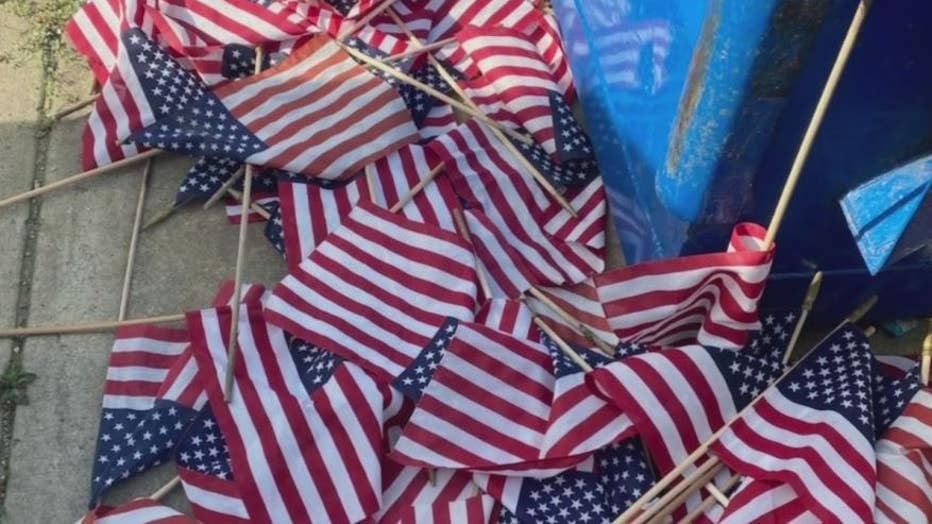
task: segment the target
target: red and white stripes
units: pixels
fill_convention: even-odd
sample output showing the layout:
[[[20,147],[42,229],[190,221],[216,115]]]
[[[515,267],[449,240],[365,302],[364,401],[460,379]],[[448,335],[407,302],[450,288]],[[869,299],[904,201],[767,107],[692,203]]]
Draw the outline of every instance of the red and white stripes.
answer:
[[[179,330],[143,325],[118,328],[113,346],[108,367],[102,404],[103,409],[129,409],[140,410],[152,408],[162,385],[189,343],[188,334],[185,330]]]
[[[922,522],[932,514],[932,390],[923,389],[918,391],[904,411],[885,433],[877,444],[877,496],[874,517],[877,523],[909,523]]]

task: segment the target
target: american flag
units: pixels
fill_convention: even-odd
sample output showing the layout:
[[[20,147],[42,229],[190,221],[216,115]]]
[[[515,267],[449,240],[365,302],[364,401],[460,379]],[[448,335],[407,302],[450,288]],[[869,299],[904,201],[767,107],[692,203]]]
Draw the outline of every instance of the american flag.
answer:
[[[249,515],[243,502],[239,489],[234,480],[227,443],[209,406],[205,406],[195,419],[177,447],[175,454],[176,467],[193,513],[201,522],[218,522],[245,523],[249,522]]]
[[[242,168],[242,164],[232,159],[200,157],[190,169],[176,192],[175,205],[182,205],[195,200],[206,200],[211,196],[232,176]]]
[[[658,472],[666,474],[702,444],[761,392],[782,372],[781,368],[774,369],[769,362],[734,350],[696,346],[688,346],[628,356],[595,370],[586,377],[594,388],[630,417],[655,462]]]
[[[750,333],[759,328],[757,304],[762,294],[773,256],[773,248],[766,252],[760,249],[765,232],[764,228],[756,224],[742,223],[735,227],[727,252],[696,255],[631,265],[600,274],[578,285],[544,289],[554,301],[576,318],[591,327],[596,334],[628,341],[668,347],[696,343],[714,347],[739,348],[745,344]]]
[[[470,508],[474,503],[466,502],[476,498],[479,493],[470,473],[445,469],[437,469],[432,475],[425,469],[399,465],[387,459],[383,469],[383,481],[382,506],[378,512],[371,517],[371,522],[391,523],[400,522],[414,524],[420,522],[462,522],[466,524],[481,524],[490,522],[491,512],[482,511],[470,514],[450,510],[468,510],[475,512],[477,508]],[[494,503],[490,503],[487,510],[491,510]],[[488,502],[494,502],[489,496]]]
[[[472,25],[479,26],[487,26],[498,25],[505,27],[512,27],[531,28],[536,22],[535,14],[536,10],[531,2],[523,0],[429,0],[421,4],[420,9],[429,13],[431,24],[427,38],[427,42],[433,42],[453,36],[464,27]],[[402,13],[402,20],[406,19]],[[424,16],[419,14],[415,16]]]
[[[117,507],[100,506],[80,520],[77,524],[198,524],[198,521],[158,502],[145,498],[141,498]]]
[[[873,357],[864,334],[848,324],[836,331],[796,365],[794,369],[726,429],[721,438],[712,444],[711,450],[735,471],[752,478],[780,481],[790,484],[808,510],[826,522],[864,522],[872,520],[875,494],[874,414],[872,404]]]
[[[105,492],[120,481],[164,462],[170,455],[180,431],[184,429],[194,416],[194,411],[173,402],[157,402],[159,391],[188,344],[188,335],[186,331],[147,326],[121,327],[117,332],[108,367],[102,403],[102,412],[92,473],[90,507],[96,506]]]
[[[549,196],[542,190],[526,169],[515,161],[501,143],[485,126],[474,120],[470,120],[452,132],[437,138],[428,145],[429,151],[442,161],[457,193],[468,208],[473,208],[488,218],[487,229],[490,235],[470,230],[477,236],[480,243],[486,238],[485,250],[497,256],[483,259],[484,264],[503,289],[519,287],[524,284],[507,277],[511,265],[525,268],[523,277],[533,283],[545,285],[560,285],[579,282],[604,268],[603,258],[581,243],[572,243],[553,236],[543,230],[539,223],[552,203]],[[507,259],[497,258],[510,255]]]
[[[147,17],[144,7],[146,3],[135,0],[89,0],[83,4],[65,25],[64,33],[76,51],[86,57],[98,83],[104,85],[117,62],[120,46],[120,31],[129,26],[139,27],[150,34],[153,27],[151,19]]]
[[[264,235],[269,242],[276,251],[283,256],[285,256],[285,244],[283,224],[280,202],[276,202],[268,205],[270,216],[264,228]]]
[[[298,173],[332,179],[349,177],[367,164],[417,139],[417,131],[403,101],[390,86],[355,63],[337,43],[325,35],[317,35],[276,66],[260,74],[207,91],[203,85],[168,76],[164,79],[173,84],[165,90],[191,88],[192,94],[169,105],[154,103],[159,109],[159,121],[133,134],[133,140],[143,144],[186,154],[222,156],[257,165],[274,167]],[[130,57],[137,72],[180,69],[179,65],[167,66],[162,59],[153,64],[148,54],[134,54]],[[141,82],[147,96],[158,97],[165,92],[158,82],[143,76]],[[134,52],[144,51],[141,43],[137,43]]]
[[[519,30],[506,27],[467,27],[456,34],[458,42],[477,69],[482,73],[484,83],[488,83],[502,99],[506,108],[514,115],[521,126],[529,131],[547,154],[561,162],[573,159],[591,159],[594,152],[588,138],[576,120],[555,79],[550,67],[540,54],[534,42]]]
[[[471,251],[458,235],[433,226],[414,222],[364,201],[293,271],[276,287],[267,305],[266,314],[270,321],[305,340],[328,349],[362,366],[381,379],[391,381],[403,371],[432,339],[447,317],[468,320],[473,318],[477,293],[475,261]]]
[[[776,369],[782,369],[784,366],[782,362],[791,338],[801,317],[801,311],[793,310],[772,311],[761,314],[761,329],[752,333],[742,351],[748,354],[767,361]]]
[[[885,432],[877,444],[877,483],[876,506],[873,517],[877,523],[903,523],[924,522],[932,513],[932,391],[927,388],[917,391],[901,414]]]
[[[559,205],[555,203],[543,211],[542,226],[545,231],[555,237],[565,239],[569,242],[575,242],[583,244],[599,253],[605,248],[607,221],[607,205],[605,189],[601,176],[595,178],[583,187],[573,188],[568,188],[564,195],[577,214],[576,219]]]
[[[211,407],[227,442],[233,472],[251,522],[304,521],[357,521],[378,510],[381,489],[380,460],[383,395],[371,377],[349,363],[339,366],[330,378],[312,393],[308,391],[282,331],[265,323],[260,306],[253,302],[241,309],[238,343],[239,358],[235,363],[232,403],[225,402],[222,388],[227,362],[227,336],[232,312],[226,307],[188,313],[188,324]]]
[[[594,468],[568,470],[555,476],[540,479],[476,474],[476,480],[489,494],[497,498],[504,507],[501,523],[522,523],[526,524],[568,522],[608,523],[641,496],[654,483],[654,476],[647,463],[643,449],[634,438],[605,447],[594,454]]]
[[[874,425],[875,435],[878,439],[899,416],[908,402],[920,388],[921,384],[920,377],[920,367],[917,363],[903,375],[897,374],[889,375],[876,358],[873,364],[874,377],[872,403],[874,414]]]
[[[716,506],[705,512],[706,521],[722,524],[747,524],[757,522],[792,522],[796,524],[818,524],[822,522],[802,504],[792,487],[786,483],[746,478],[731,497],[727,508]]]
[[[420,401],[423,391],[429,383],[455,333],[459,321],[454,318],[448,318],[440,327],[432,339],[420,352],[408,366],[393,380],[392,385],[403,394],[415,401]]]
[[[596,161],[590,158],[564,160],[560,163],[554,162],[543,148],[536,143],[529,144],[512,140],[519,152],[542,174],[556,187],[560,188],[565,192],[569,188],[584,186],[600,175]],[[562,118],[558,118],[555,122],[559,128]],[[561,130],[557,129],[557,134],[563,136]],[[563,111],[569,111],[568,105]]]
[[[393,450],[389,457],[404,465],[509,472],[520,472],[524,475],[552,475],[581,461],[586,457],[562,457],[542,461],[541,450],[550,415],[554,384],[552,362],[546,347],[479,324],[460,322],[455,334]]]
[[[586,383],[584,371],[548,337],[542,337],[552,359],[556,378],[550,417],[542,448],[544,457],[574,456],[594,451],[608,446],[634,434],[635,428],[631,420],[624,412],[594,393]],[[613,361],[611,357],[580,347],[573,348],[593,369]],[[631,348],[630,354],[640,353],[645,348]]]
[[[516,337],[534,342],[540,342],[540,332],[533,322],[534,314],[523,301],[492,297],[486,300],[477,311],[475,321],[489,327],[509,334]]]

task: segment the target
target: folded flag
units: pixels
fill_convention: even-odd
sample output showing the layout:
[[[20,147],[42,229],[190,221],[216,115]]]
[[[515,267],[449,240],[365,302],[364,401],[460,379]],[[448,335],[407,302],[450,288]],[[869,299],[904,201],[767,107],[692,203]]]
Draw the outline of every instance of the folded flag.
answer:
[[[168,76],[162,81],[154,80],[156,71],[165,67],[170,58],[151,64],[140,43],[131,58],[137,72],[146,69],[153,73],[152,78],[141,74],[140,82],[151,104],[158,107],[159,121],[132,135],[133,141],[185,154],[206,154],[328,179],[346,178],[380,157],[416,140],[417,132],[403,101],[391,87],[358,65],[327,35],[317,35],[279,64],[257,75],[209,90],[197,82],[183,85],[185,81]],[[169,104],[158,102],[164,97],[172,97],[172,88],[192,91]],[[173,83],[168,87],[161,86],[165,81]]]
[[[523,28],[531,26],[535,21],[534,15],[536,10],[532,3],[521,0],[428,0],[419,7],[429,14],[431,23],[426,41],[433,42],[451,37],[463,28],[470,25],[483,26],[496,24],[505,27],[519,27]]]
[[[508,27],[483,27],[467,26],[456,34],[457,41],[476,68],[481,72],[485,83],[492,86],[522,127],[529,131],[547,154],[559,162],[575,159],[591,159],[594,153],[588,137],[576,120],[555,79],[549,65],[541,55],[533,40],[519,30]]]
[[[381,489],[380,460],[383,396],[375,382],[358,367],[344,363],[317,389],[309,393],[282,331],[265,323],[260,305],[252,302],[240,310],[238,344],[239,357],[235,363],[232,402],[225,402],[222,389],[227,363],[227,340],[231,311],[227,306],[187,314],[192,343],[204,381],[210,405],[228,445],[231,464],[246,510],[252,522],[312,521],[357,521],[378,510]]]
[[[597,275],[579,285],[544,289],[552,299],[577,319],[587,324],[598,334],[617,337],[622,340],[666,347],[698,343],[708,346],[739,349],[746,343],[750,333],[759,328],[757,305],[763,291],[774,253],[773,249],[766,251],[761,250],[765,229],[749,222],[735,225],[727,252],[696,255],[627,266]]]
[[[141,498],[117,507],[100,506],[81,519],[77,524],[198,524],[198,521],[171,508],[147,498]]]
[[[383,471],[383,481],[382,508],[366,522],[381,523],[462,522],[466,524],[483,524],[492,522],[491,511],[494,501],[491,497],[480,495],[470,473],[444,469],[438,469],[432,474],[424,469],[400,465],[386,459]],[[482,497],[489,499],[477,504],[475,499]]]
[[[518,267],[524,279],[539,285],[562,285],[580,282],[604,268],[604,259],[583,244],[570,242],[551,235],[542,229],[541,225],[552,202],[524,166],[517,162],[487,127],[471,119],[446,135],[437,138],[428,145],[429,152],[443,162],[456,192],[464,202],[467,209],[472,209],[488,218],[486,228],[473,234],[487,233],[476,239],[489,255],[482,260],[502,289],[519,289],[526,284],[515,280],[513,267]],[[567,223],[576,220],[568,216]]]
[[[98,84],[104,85],[117,62],[117,58],[120,51],[120,32],[130,26],[140,27],[148,31],[152,29],[152,20],[146,16],[144,2],[121,0],[89,0],[81,6],[65,25],[64,34],[75,50],[86,58]]]
[[[430,225],[417,223],[364,201],[290,274],[276,286],[265,312],[269,321],[311,343],[325,348],[361,366],[382,380],[390,382],[409,366],[431,340],[448,317],[464,320],[472,320],[477,294],[474,256],[460,236]]]
[[[523,301],[498,298],[490,298],[484,302],[476,314],[475,322],[522,339],[537,342],[541,342],[541,336],[537,327],[533,322],[534,314]]]
[[[605,247],[605,239],[608,218],[606,194],[601,176],[597,176],[582,187],[569,187],[564,195],[578,215],[574,217],[565,209],[555,202],[545,209],[543,215],[543,229],[554,237],[563,238],[567,241],[581,243],[595,251],[599,255]]]
[[[475,474],[476,483],[502,503],[504,516],[498,521],[530,524],[544,522],[606,522],[624,511],[645,492],[655,481],[653,474],[648,466],[644,451],[635,438],[608,446],[595,453],[594,467],[588,470],[580,468],[571,469],[554,476],[542,479]]]
[[[219,190],[226,181],[244,166],[241,163],[231,159],[219,158],[200,157],[190,169],[176,192],[175,205],[181,205],[198,200],[206,200]]]
[[[761,329],[752,333],[746,345],[742,348],[743,352],[761,359],[767,360],[776,371],[784,368],[783,361],[791,339],[801,315],[800,310],[787,310],[785,311],[773,311],[762,314],[761,323]]]
[[[634,434],[635,428],[630,417],[616,406],[593,392],[586,383],[584,371],[549,338],[545,336],[543,342],[552,357],[556,377],[550,416],[542,447],[543,457],[555,457],[579,455],[602,449]],[[592,368],[598,368],[612,362],[613,358],[581,347],[573,348]],[[630,354],[642,353],[645,348],[630,348]]]
[[[391,208],[437,165],[429,163],[421,146],[412,144],[387,155],[368,168],[376,195],[374,199],[370,194],[368,181],[364,175],[343,183],[309,180],[293,177],[279,181],[279,190],[288,264],[292,272],[310,254],[323,239],[339,226],[359,201],[375,201],[380,207]],[[451,210],[459,205],[448,179],[437,177],[400,210],[400,214],[412,220],[435,225],[450,231],[456,231]]]
[[[824,522],[868,522],[873,520],[875,489],[874,415],[871,389],[873,358],[866,337],[854,327],[846,325],[835,332],[807,355],[792,371],[735,421],[711,447],[711,451],[736,472],[753,478],[785,482],[791,486],[807,509]]]
[[[799,524],[819,524],[821,521],[801,503],[793,488],[788,484],[766,480],[746,478],[731,497],[727,508],[716,505],[705,513],[706,521],[722,524],[744,524],[770,522],[791,522]]]
[[[876,507],[874,511],[874,521],[879,523],[922,522],[932,516],[932,391],[926,388],[918,391],[908,403],[902,413],[884,433],[877,444],[877,474]]]
[[[166,329],[153,326],[136,326],[118,329],[109,362],[102,403],[102,412],[92,473],[90,507],[97,505],[104,493],[120,481],[164,462],[169,458],[180,433],[194,417],[195,411],[172,402],[157,402],[159,391],[188,344],[188,334],[183,330]]]
[[[920,374],[920,365],[917,363],[903,375],[888,375],[875,357],[872,367],[873,371],[872,405],[874,412],[874,433],[878,439],[886,432],[889,427],[900,415],[907,404],[921,387]]]
[[[479,324],[460,322],[452,340],[390,455],[391,460],[411,466],[510,472],[536,476],[550,475],[581,462],[585,457],[561,457],[551,460],[542,460],[541,449],[550,415],[554,384],[552,361],[546,348],[540,344],[521,339]]]

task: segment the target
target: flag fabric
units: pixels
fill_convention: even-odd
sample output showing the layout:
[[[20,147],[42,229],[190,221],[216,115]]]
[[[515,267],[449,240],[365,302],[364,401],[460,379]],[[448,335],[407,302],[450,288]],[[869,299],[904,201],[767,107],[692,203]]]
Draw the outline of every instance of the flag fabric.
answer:
[[[433,42],[454,36],[459,31],[469,25],[482,26],[499,25],[505,27],[519,27],[523,28],[531,26],[535,21],[534,17],[535,9],[532,3],[521,0],[481,0],[477,1],[463,0],[430,0],[421,8],[430,13],[431,25],[427,38],[427,42]]]
[[[120,481],[164,462],[170,455],[180,431],[184,429],[194,416],[194,411],[173,402],[165,403],[157,402],[159,392],[170,372],[188,345],[188,335],[185,331],[144,325],[118,328],[109,362],[102,403],[102,413],[92,471],[90,507],[94,507],[106,491]]]
[[[922,522],[932,516],[932,391],[926,388],[917,391],[901,414],[883,434],[877,445],[877,494],[874,521],[880,523],[903,523]]]
[[[203,375],[210,405],[228,444],[231,466],[251,522],[310,521],[357,521],[378,510],[381,485],[380,466],[382,395],[372,379],[357,367],[344,363],[314,392],[309,394],[282,330],[265,323],[259,304],[253,303],[241,308],[238,344],[239,357],[235,363],[232,402],[224,401],[222,388],[227,361],[227,341],[231,310],[225,307],[188,313],[188,322],[194,350]]]
[[[431,340],[448,317],[464,320],[472,320],[477,294],[474,256],[466,244],[458,235],[427,224],[417,223],[363,201],[349,215],[301,264],[276,286],[265,313],[269,321],[307,341],[325,348],[361,366],[382,380],[391,381],[405,369]]]
[[[147,498],[141,498],[117,507],[102,506],[95,509],[75,524],[198,524],[198,521],[158,502]]]
[[[587,375],[589,385],[629,416],[653,459],[659,473],[666,474],[701,445],[780,375],[781,369],[774,370],[767,361],[732,350],[694,346],[687,346],[628,356],[597,369]]]
[[[572,316],[590,326],[595,333],[628,341],[667,347],[699,343],[703,345],[726,348],[740,348],[745,344],[750,333],[759,328],[757,304],[762,294],[774,252],[761,250],[765,229],[749,222],[735,225],[727,252],[696,255],[627,266],[597,275],[579,285],[541,289]]]
[[[801,317],[801,312],[797,309],[791,310],[761,312],[761,329],[752,333],[742,351],[748,354],[767,361],[776,369],[784,369],[783,360],[789,343]]]
[[[482,511],[477,514],[451,513],[451,509],[465,510],[471,504],[459,505],[480,495],[470,473],[446,469],[435,470],[432,481],[429,470],[401,465],[386,459],[383,471],[383,479],[382,508],[371,518],[371,522],[393,523],[398,522],[412,523],[423,522],[462,522],[472,524],[480,524],[490,522],[491,514]]]
[[[456,192],[476,218],[487,217],[484,228],[477,231],[470,230],[476,237],[477,249],[489,253],[482,261],[502,289],[519,289],[527,284],[521,280],[543,285],[561,285],[579,282],[604,268],[604,260],[584,245],[552,236],[542,229],[540,222],[552,202],[523,165],[517,164],[487,127],[471,119],[452,132],[437,138],[428,145],[430,153],[443,162]],[[518,267],[523,279],[517,279],[513,267]]]
[[[391,460],[410,466],[509,472],[527,475],[550,475],[581,462],[585,457],[562,457],[545,461],[540,455],[549,418],[554,382],[552,363],[548,351],[544,346],[474,323],[460,322],[452,340],[390,455]]]
[[[550,416],[542,447],[543,457],[554,457],[580,455],[604,448],[634,434],[635,428],[630,417],[613,404],[593,392],[586,383],[584,371],[548,337],[542,337],[552,359],[556,377]],[[612,361],[612,357],[581,347],[573,347],[575,351],[593,368],[604,366]],[[642,353],[645,348],[630,348],[630,354]]]
[[[252,204],[247,215],[247,219],[249,223],[255,223],[264,222],[268,220],[276,206],[279,205],[280,200],[277,194],[260,191],[255,191],[252,196]],[[225,208],[224,208],[228,223],[232,225],[238,225],[242,219],[243,207],[240,200],[232,196],[228,196],[224,198]],[[277,184],[273,181],[272,187],[277,187]]]
[[[717,505],[705,513],[708,521],[723,524],[742,524],[770,522],[792,522],[798,524],[818,524],[822,522],[802,504],[792,487],[788,484],[771,481],[746,478],[731,497],[727,509]]]
[[[597,254],[604,253],[608,215],[604,184],[600,175],[581,187],[569,188],[564,195],[578,215],[574,218],[569,212],[556,203],[545,209],[542,218],[543,230],[553,236],[559,238],[564,238],[569,242],[578,242],[590,248]]]
[[[133,134],[133,141],[185,154],[207,154],[329,179],[347,178],[372,161],[417,139],[417,131],[402,99],[390,86],[355,63],[337,43],[325,35],[317,35],[279,64],[257,75],[208,90],[202,85],[190,86],[194,94],[174,110],[161,112],[159,121]],[[162,91],[158,83],[143,79],[142,84],[148,96],[158,96]],[[137,70],[144,67],[136,54],[131,57]]]
[[[884,434],[892,423],[898,418],[909,401],[921,387],[920,367],[917,363],[903,375],[888,375],[883,367],[878,364],[876,357],[873,364],[872,408],[873,406],[874,434],[878,439]]]
[[[458,325],[458,320],[454,318],[447,318],[430,341],[411,362],[392,382],[393,387],[414,401],[420,400],[424,390],[428,385],[455,333]]]
[[[493,329],[507,333],[518,338],[535,342],[541,342],[540,332],[533,322],[534,313],[523,301],[498,298],[490,298],[485,301],[477,312],[475,322],[482,324]]]
[[[244,167],[240,163],[232,159],[200,157],[190,169],[176,192],[175,205],[182,205],[195,200],[205,200],[211,197],[232,176]]]
[[[264,235],[269,242],[276,251],[283,256],[285,256],[285,244],[283,222],[281,212],[280,200],[276,202],[268,204],[266,208],[270,211],[270,216],[264,229]]]
[[[824,522],[870,522],[873,517],[875,490],[874,413],[872,407],[872,379],[873,357],[865,336],[857,328],[847,325],[839,329],[814,349],[785,377],[728,427],[721,437],[711,445],[711,451],[736,472],[757,479],[785,482],[793,488],[806,508]]]
[[[89,0],[83,4],[65,25],[64,34],[78,53],[85,56],[97,82],[101,85],[105,84],[113,68],[116,64],[120,46],[120,31],[128,26],[140,27],[151,33],[152,21],[145,16],[144,3],[134,0]]]
[[[476,68],[481,72],[485,82],[491,85],[523,128],[527,129],[546,153],[559,162],[575,159],[590,159],[593,155],[593,149],[588,137],[576,120],[569,105],[556,82],[549,65],[543,58],[534,42],[519,30],[507,27],[483,27],[467,26],[456,34],[457,41]]]
[[[475,474],[476,481],[484,490],[502,503],[505,514],[498,522],[526,523],[555,522],[608,522],[627,508],[652,486],[655,480],[647,462],[643,449],[634,438],[608,446],[596,452],[593,468],[586,469],[576,468],[542,479]]]

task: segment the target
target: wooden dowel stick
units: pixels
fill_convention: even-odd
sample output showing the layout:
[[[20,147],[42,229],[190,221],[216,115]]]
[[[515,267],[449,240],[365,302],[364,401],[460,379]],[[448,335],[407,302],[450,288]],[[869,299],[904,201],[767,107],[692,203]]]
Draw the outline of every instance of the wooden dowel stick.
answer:
[[[220,198],[230,190],[243,175],[245,172],[245,166],[241,166],[238,170],[230,176],[230,178],[221,185],[208,199],[203,205],[202,208],[206,210],[213,206]]]
[[[703,500],[701,504],[692,510],[679,524],[688,524],[692,522],[707,511],[710,507],[716,503],[716,499],[710,495]],[[724,482],[721,489],[726,492],[733,488],[741,479],[741,475],[735,474]]]
[[[555,201],[573,217],[577,216],[576,212],[565,198],[552,184],[517,148],[513,143],[503,135],[507,134],[512,137],[511,129],[497,125],[490,127],[490,130],[516,160],[521,164]],[[471,109],[469,113],[485,116],[479,107],[459,85],[446,69],[444,65],[432,55],[427,56],[430,64],[434,67],[444,80],[453,90]],[[415,45],[424,45],[410,30],[401,18],[390,8],[387,13]],[[529,137],[524,143],[534,143]]]
[[[267,220],[271,219],[271,215],[268,210],[263,207],[255,202],[250,202],[250,208],[251,212],[255,212]],[[241,192],[233,189],[228,189],[227,191],[231,196],[242,204],[242,200],[243,196]],[[245,218],[245,213],[240,216]]]
[[[172,203],[154,216],[142,226],[142,231],[146,231],[155,226],[162,223],[172,216],[184,206],[188,203],[185,202],[178,204]]]
[[[433,181],[440,172],[443,171],[444,166],[443,162],[433,169],[394,204],[391,206],[390,211],[395,212],[399,211],[401,209],[429,184]]]
[[[587,325],[571,316],[571,315],[544,293],[537,288],[532,286],[527,292],[552,310],[565,321],[571,325],[577,332],[592,342],[607,356],[613,356],[615,352],[612,345],[598,337]]]
[[[657,524],[662,522],[672,513],[683,504],[699,487],[708,483],[717,475],[722,466],[717,462],[710,467],[706,468],[711,460],[703,464],[696,472],[696,478],[684,489],[665,494],[666,501],[660,501],[655,505],[650,507],[641,515],[634,522],[638,523]]]
[[[677,479],[700,458],[707,453],[709,448],[731,425],[734,421],[738,420],[746,413],[751,410],[760,399],[764,397],[767,389],[775,387],[782,380],[791,373],[802,359],[790,366],[762,393],[756,397],[746,406],[715,432],[709,438],[649,489],[623,513],[614,520],[614,524],[622,524],[628,522],[637,515],[644,506]],[[857,322],[877,301],[877,296],[872,296],[852,312],[819,342],[812,347],[810,351],[820,345],[837,331],[850,323]]]
[[[369,194],[369,200],[374,204],[378,205],[374,176],[371,170],[369,165],[364,166],[364,174],[366,181],[367,186],[367,190]]]
[[[152,150],[103,166],[76,174],[60,180],[23,192],[0,201],[0,208],[38,196],[52,191],[64,187],[104,174],[112,172],[131,164],[154,157],[162,152],[161,150]]]
[[[414,47],[405,51],[391,55],[382,59],[382,62],[389,63],[427,52],[431,52],[442,48],[457,42],[456,37],[451,37],[427,44],[420,45],[419,47]]]
[[[534,315],[533,320],[536,325],[550,338],[554,341],[564,354],[570,358],[585,373],[591,372],[593,368],[547,324],[539,316]]]
[[[930,376],[932,376],[932,319],[930,319],[927,334],[923,341],[920,373],[922,385],[930,386]]]
[[[150,176],[153,161],[151,158],[147,160],[141,179],[138,195],[131,236],[125,269],[118,314],[118,320],[124,320],[127,310],[137,248],[149,176]]]
[[[714,483],[710,481],[704,487],[715,500],[723,507],[727,507],[730,501],[728,497],[721,491],[716,487]]]
[[[511,129],[506,127],[464,103],[452,98],[428,85],[421,82],[408,75],[393,68],[341,42],[337,42],[344,50],[359,60],[386,73],[402,82],[412,86],[462,111],[475,117],[488,125],[505,133],[516,140],[529,144],[533,142],[528,136],[518,133]]]
[[[472,246],[472,240],[468,226],[460,209],[458,208],[453,208],[452,211],[454,219],[462,237]],[[492,299],[491,289],[482,266],[477,257],[476,271],[479,284],[484,296],[488,299]]]
[[[801,307],[800,316],[785,350],[782,360],[784,366],[788,364],[793,351],[812,308],[821,288],[823,275],[821,271],[817,271],[813,277],[808,288]]]
[[[342,33],[339,37],[342,40],[352,35],[367,24],[373,19],[391,6],[395,0],[384,0],[381,4],[370,10],[364,17],[359,20],[352,26]]]
[[[176,488],[181,482],[180,476],[176,476],[152,494],[149,498],[156,501],[159,501]]]
[[[184,314],[174,314],[143,318],[90,323],[49,326],[34,326],[0,329],[0,338],[5,338],[29,336],[80,334],[111,331],[120,327],[152,323],[157,324],[182,321],[186,318]]]
[[[233,285],[232,310],[230,325],[230,337],[228,343],[228,350],[223,395],[226,402],[231,402],[238,343],[238,329],[240,317],[240,306],[242,290],[242,275],[246,249],[248,218],[248,211],[251,207],[252,199],[252,186],[254,166],[248,164],[244,171],[244,179],[241,203],[243,211],[239,225],[237,251]],[[257,46],[255,50],[255,63],[254,74],[258,75],[261,71],[264,54],[263,46]]]
[[[821,125],[838,83],[865,19],[867,11],[867,4],[866,0],[861,0],[859,3],[841,46],[819,98],[796,155],[767,230],[763,246],[764,251],[769,250],[772,245],[788,207],[803,168],[808,158],[812,145]]]
[[[98,94],[93,94],[93,95],[65,107],[61,109],[51,116],[50,120],[53,122],[57,121],[96,102],[99,96]]]

